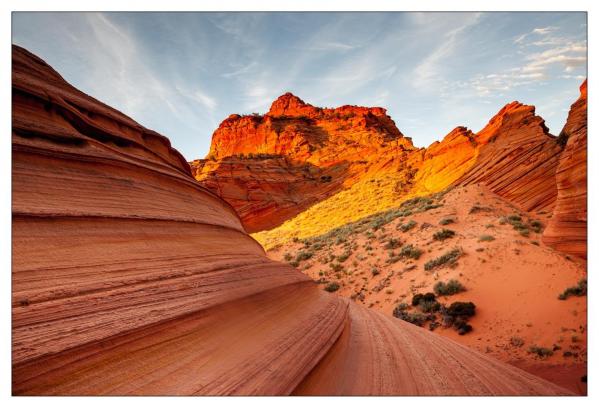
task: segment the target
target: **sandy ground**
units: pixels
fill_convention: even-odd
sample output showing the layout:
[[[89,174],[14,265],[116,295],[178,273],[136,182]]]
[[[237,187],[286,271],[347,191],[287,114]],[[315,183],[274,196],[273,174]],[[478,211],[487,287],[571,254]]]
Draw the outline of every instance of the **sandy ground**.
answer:
[[[581,375],[586,374],[587,326],[587,297],[572,297],[560,301],[557,296],[586,276],[586,261],[559,253],[541,243],[541,233],[530,230],[529,237],[523,236],[508,223],[502,223],[501,218],[518,213],[527,224],[536,219],[545,226],[551,215],[547,213],[532,214],[523,212],[484,187],[476,185],[452,189],[440,201],[440,207],[393,220],[380,229],[354,234],[341,244],[333,240],[319,250],[313,250],[310,258],[299,262],[298,268],[325,287],[329,282],[336,282],[341,286],[336,293],[389,315],[400,302],[410,303],[413,294],[431,292],[436,282],[457,279],[468,289],[464,292],[438,299],[443,305],[458,301],[470,301],[476,304],[476,314],[470,321],[474,331],[460,337],[454,329],[439,327],[435,332],[550,380],[581,394],[586,393],[586,384],[581,382]],[[400,245],[411,244],[423,251],[418,260],[403,259],[388,264],[390,250],[398,253],[400,249],[386,249],[390,238],[399,239]],[[464,251],[454,267],[443,265],[427,272],[423,264],[454,248]],[[275,260],[293,260],[303,248],[303,243],[293,243],[270,250],[268,255]],[[456,236],[442,241],[433,240],[433,234],[444,228],[454,231]],[[528,351],[532,345],[553,350],[552,356],[541,357]],[[397,227],[410,221],[417,223],[411,230],[403,232]],[[350,253],[344,262],[330,257]],[[445,218],[452,218],[455,222],[445,225],[438,223]],[[330,263],[342,265],[335,272]]]

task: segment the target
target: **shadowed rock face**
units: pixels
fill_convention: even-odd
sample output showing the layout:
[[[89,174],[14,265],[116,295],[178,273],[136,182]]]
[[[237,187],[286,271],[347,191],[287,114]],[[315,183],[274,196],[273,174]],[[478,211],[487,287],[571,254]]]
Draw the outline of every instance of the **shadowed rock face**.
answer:
[[[362,308],[323,291],[299,271],[266,258],[261,247],[243,231],[240,220],[230,206],[194,181],[182,156],[170,147],[168,140],[67,84],[50,66],[20,47],[13,46],[13,156],[12,387],[14,395],[277,395],[296,394],[501,395],[568,394],[555,385],[404,322]]]
[[[544,233],[543,241],[561,251],[586,258],[587,254],[587,104],[587,84],[586,79],[580,88],[580,97],[571,107],[566,124],[560,135],[561,140],[567,139],[566,147],[560,157],[556,175],[557,187],[557,199],[551,220]]]

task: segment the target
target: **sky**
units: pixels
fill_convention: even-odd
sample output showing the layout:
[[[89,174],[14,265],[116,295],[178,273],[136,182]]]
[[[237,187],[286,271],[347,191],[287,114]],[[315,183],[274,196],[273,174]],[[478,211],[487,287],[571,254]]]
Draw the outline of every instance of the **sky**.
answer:
[[[565,122],[569,108],[579,95],[578,87],[586,77],[586,13],[578,13],[190,13],[36,13],[14,12],[13,16],[12,41],[41,57],[74,86],[128,115],[141,124],[170,138],[172,144],[189,160],[205,157],[208,152],[213,131],[230,114],[266,113],[275,98],[289,91],[315,106],[334,107],[344,104],[385,107],[402,133],[412,138],[415,146],[426,147],[460,125],[477,132],[506,104],[515,100],[536,106],[536,112],[545,119],[551,133],[558,134]]]

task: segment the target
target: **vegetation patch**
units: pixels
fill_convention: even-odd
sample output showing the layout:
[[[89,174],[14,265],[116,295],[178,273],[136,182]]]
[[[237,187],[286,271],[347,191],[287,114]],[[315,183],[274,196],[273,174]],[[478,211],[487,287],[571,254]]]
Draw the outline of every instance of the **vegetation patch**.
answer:
[[[548,348],[542,347],[535,345],[533,345],[529,347],[528,352],[532,354],[535,354],[541,358],[546,358],[553,355],[553,350],[552,350]]]
[[[479,242],[488,242],[493,241],[495,240],[494,236],[490,235],[481,235],[479,238]]]
[[[455,279],[451,279],[446,283],[441,281],[437,282],[434,286],[434,291],[437,295],[444,296],[448,296],[456,294],[462,292],[466,291],[466,289],[459,281]]]
[[[406,223],[402,224],[400,224],[398,228],[403,232],[406,232],[410,230],[416,226],[417,224],[415,221],[411,220]]]
[[[427,271],[429,271],[445,265],[450,266],[455,266],[457,263],[457,261],[462,254],[462,250],[458,248],[455,248],[451,250],[436,258],[425,263],[424,268]]]
[[[455,219],[451,217],[444,217],[446,218],[442,218],[439,222],[440,225],[448,225],[454,223],[455,223]]]
[[[451,238],[455,236],[455,231],[447,229],[442,229],[434,234],[433,237],[434,240],[443,241],[447,239]]]
[[[337,291],[340,287],[340,285],[336,282],[331,282],[324,287],[324,290],[328,292],[333,292]]]
[[[402,247],[399,253],[399,257],[404,258],[419,259],[423,251],[415,247],[411,244],[407,244]]]
[[[587,295],[587,279],[585,278],[580,280],[576,286],[569,287],[562,292],[558,297],[559,300],[565,300],[571,296],[577,296],[579,297]]]

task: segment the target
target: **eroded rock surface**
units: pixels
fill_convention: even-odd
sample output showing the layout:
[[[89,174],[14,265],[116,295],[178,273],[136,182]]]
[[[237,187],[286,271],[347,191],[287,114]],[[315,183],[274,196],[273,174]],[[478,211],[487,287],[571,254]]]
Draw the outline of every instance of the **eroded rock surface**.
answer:
[[[193,180],[187,164],[163,136],[144,128],[127,117],[70,86],[49,65],[20,47],[13,46],[13,151],[12,389],[14,395],[282,395],[291,394],[505,395],[568,394],[566,390],[421,329],[362,308],[323,291],[298,270],[268,259],[260,246],[244,232],[239,218],[228,204]]]
[[[543,241],[561,251],[585,258],[587,254],[587,85],[586,79],[580,88],[580,97],[571,107],[566,124],[560,135],[559,139],[562,143],[567,140],[566,147],[560,157],[556,175],[557,191],[557,199],[552,218],[545,231]]]

